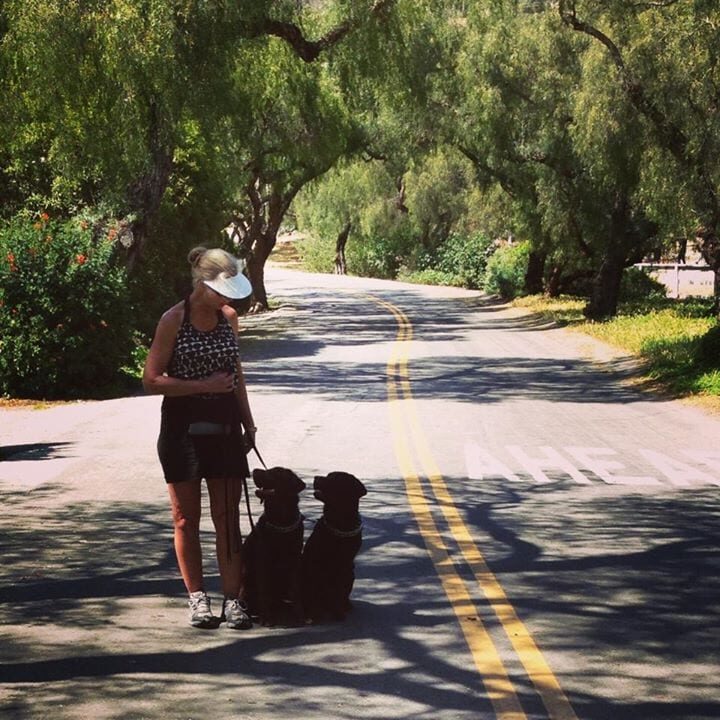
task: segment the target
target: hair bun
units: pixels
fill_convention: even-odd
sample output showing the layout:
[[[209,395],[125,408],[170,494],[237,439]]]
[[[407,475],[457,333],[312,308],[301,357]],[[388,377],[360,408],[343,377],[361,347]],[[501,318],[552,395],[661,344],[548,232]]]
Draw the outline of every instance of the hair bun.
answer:
[[[197,266],[199,262],[203,255],[207,252],[207,247],[199,246],[192,249],[189,253],[187,258],[189,263],[193,267]]]

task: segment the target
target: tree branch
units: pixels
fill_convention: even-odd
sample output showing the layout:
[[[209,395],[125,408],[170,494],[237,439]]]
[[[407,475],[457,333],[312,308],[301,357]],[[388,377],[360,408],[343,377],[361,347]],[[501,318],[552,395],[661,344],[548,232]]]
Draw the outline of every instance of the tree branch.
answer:
[[[505,173],[492,167],[482,160],[478,154],[466,147],[462,146],[458,146],[458,150],[473,164],[477,173],[481,172],[499,183],[501,187],[511,198],[516,196],[516,192],[515,183],[511,177]]]
[[[656,1],[639,2],[634,4],[634,8],[635,7],[641,10],[646,9],[664,8],[676,4],[679,0],[658,0]]]
[[[562,21],[574,30],[587,35],[599,41],[607,50],[618,72],[623,89],[632,105],[651,122],[657,133],[661,136],[663,144],[682,165],[687,166],[687,160],[688,140],[682,130],[669,119],[647,96],[643,87],[627,67],[618,46],[604,33],[590,24],[578,19],[576,12],[575,0],[559,0],[558,9]]]
[[[330,30],[318,40],[308,40],[303,34],[302,30],[294,23],[275,20],[267,18],[256,26],[246,31],[250,37],[259,37],[265,35],[275,36],[287,42],[301,59],[309,64],[316,61],[321,54],[338,43],[361,25],[361,19],[348,19]],[[369,11],[369,17],[376,17],[381,15],[394,4],[397,0],[375,0]]]

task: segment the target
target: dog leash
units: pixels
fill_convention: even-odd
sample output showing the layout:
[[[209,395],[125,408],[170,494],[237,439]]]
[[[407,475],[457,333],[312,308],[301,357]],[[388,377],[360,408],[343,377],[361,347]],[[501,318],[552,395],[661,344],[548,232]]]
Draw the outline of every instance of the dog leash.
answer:
[[[255,527],[252,515],[247,481],[247,477],[243,477],[243,484],[246,503],[247,512],[250,525],[252,531]],[[254,451],[261,463],[263,468],[267,470],[267,466],[258,449],[254,440],[250,450]]]

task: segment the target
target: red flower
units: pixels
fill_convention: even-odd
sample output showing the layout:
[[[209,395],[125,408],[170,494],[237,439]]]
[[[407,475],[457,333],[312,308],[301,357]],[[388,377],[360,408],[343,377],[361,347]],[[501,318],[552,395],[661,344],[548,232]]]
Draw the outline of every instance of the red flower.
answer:
[[[84,264],[86,262],[87,258],[84,254],[77,254],[76,257],[76,262],[79,266],[80,265]]]
[[[41,213],[40,217],[43,222],[47,222],[49,220],[49,216],[46,212],[42,212],[44,213]]]
[[[13,272],[17,271],[17,267],[14,254],[12,252],[8,252],[10,253],[7,253],[7,261],[8,261],[11,272]]]
[[[111,228],[108,233],[107,238],[110,241],[114,240],[117,235],[117,231],[115,228]]]

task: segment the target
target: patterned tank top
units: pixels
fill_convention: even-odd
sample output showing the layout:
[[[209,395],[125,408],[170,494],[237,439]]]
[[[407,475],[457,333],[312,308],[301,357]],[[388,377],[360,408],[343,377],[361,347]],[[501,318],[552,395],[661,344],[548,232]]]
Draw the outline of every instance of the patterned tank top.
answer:
[[[177,333],[175,347],[166,371],[169,376],[184,379],[203,379],[218,371],[233,372],[233,387],[236,388],[238,383],[237,364],[239,357],[239,347],[232,327],[222,312],[218,311],[218,321],[215,327],[208,331],[201,331],[194,327],[190,320],[190,309],[189,300],[185,300],[183,323]]]

